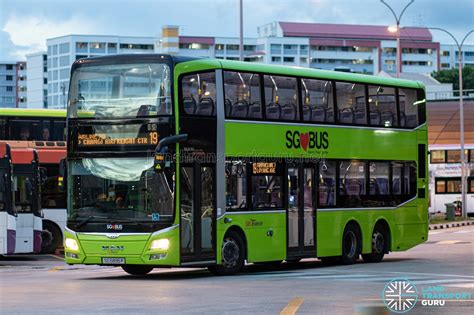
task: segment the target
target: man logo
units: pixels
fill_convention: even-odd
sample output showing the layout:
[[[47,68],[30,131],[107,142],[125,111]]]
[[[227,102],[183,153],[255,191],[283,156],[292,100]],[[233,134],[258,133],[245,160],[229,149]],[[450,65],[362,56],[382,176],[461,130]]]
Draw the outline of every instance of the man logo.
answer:
[[[405,313],[409,311],[414,308],[417,302],[418,298],[418,292],[416,286],[406,279],[393,279],[385,285],[384,289],[382,293],[382,298],[386,307],[391,311],[397,313]]]
[[[105,251],[112,253],[116,253],[124,250],[124,246],[120,245],[116,246],[112,245],[111,246],[105,245],[103,247],[102,245],[102,250]]]
[[[116,239],[121,235],[117,233],[109,233],[105,235],[107,236],[105,237],[112,239]]]

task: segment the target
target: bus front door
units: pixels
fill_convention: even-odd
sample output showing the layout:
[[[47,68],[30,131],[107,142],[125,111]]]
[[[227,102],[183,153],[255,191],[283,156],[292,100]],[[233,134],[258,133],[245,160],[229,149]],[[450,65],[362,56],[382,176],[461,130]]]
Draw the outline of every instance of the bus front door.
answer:
[[[215,167],[210,165],[194,164],[195,165],[183,166],[180,170],[180,201],[181,207],[180,211],[181,263],[183,265],[206,265],[216,262],[215,239],[216,214],[215,207]]]
[[[287,213],[287,260],[293,260],[308,257],[315,257],[316,253],[315,208],[316,210],[315,168],[308,164],[288,164],[287,169],[288,204]]]

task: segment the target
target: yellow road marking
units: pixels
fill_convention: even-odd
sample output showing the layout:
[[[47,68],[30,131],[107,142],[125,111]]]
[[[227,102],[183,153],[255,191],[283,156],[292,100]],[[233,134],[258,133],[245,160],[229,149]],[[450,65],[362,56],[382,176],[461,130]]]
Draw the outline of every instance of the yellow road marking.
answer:
[[[47,255],[54,258],[55,258],[62,261],[65,259],[63,257],[59,257],[59,256],[52,254]]]
[[[56,272],[63,269],[63,266],[57,266],[55,267],[54,267],[48,270],[48,272]]]
[[[296,314],[296,313],[299,308],[303,303],[304,299],[300,297],[295,297],[297,298],[294,298],[284,307],[280,313],[280,315],[292,315]]]
[[[441,241],[437,242],[437,244],[442,245],[447,245],[454,244],[462,242],[463,241],[457,240],[443,240],[445,241]]]

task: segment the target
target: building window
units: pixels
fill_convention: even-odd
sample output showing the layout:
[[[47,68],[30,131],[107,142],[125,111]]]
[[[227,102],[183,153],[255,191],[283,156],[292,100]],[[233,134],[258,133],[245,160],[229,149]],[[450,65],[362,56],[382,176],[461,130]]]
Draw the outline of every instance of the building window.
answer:
[[[88,43],[86,42],[76,42],[76,52],[88,52]]]
[[[11,75],[6,75],[6,81],[12,81],[13,80],[13,76]]]
[[[59,54],[62,54],[69,53],[70,49],[69,48],[69,43],[63,43],[59,45]]]
[[[286,62],[293,63],[295,58],[293,57],[283,57],[283,61]]]
[[[238,51],[239,49],[239,45],[235,45],[231,44],[232,45],[226,45],[227,52],[228,51]]]
[[[300,63],[308,63],[308,58],[306,57],[300,57]]]
[[[117,51],[117,44],[115,43],[108,43],[107,46],[108,53],[116,53]]]
[[[208,44],[194,43],[191,43],[187,44],[179,44],[179,48],[181,49],[198,50],[206,50],[210,48],[210,45]]]
[[[8,92],[12,92],[13,91],[13,87],[11,86],[6,86],[6,91]]]
[[[281,62],[281,57],[272,56],[272,62]]]
[[[244,51],[254,51],[256,50],[256,46],[254,45],[244,45]]]
[[[447,153],[447,162],[450,163],[461,163],[461,154],[460,150],[448,150]]]
[[[6,66],[6,70],[13,70],[13,65],[11,64],[7,64]]]
[[[446,151],[444,150],[434,150],[430,152],[430,163],[434,164],[445,163],[446,163]]]
[[[271,44],[270,46],[270,50],[271,54],[281,54],[281,50],[282,46],[281,44]]]
[[[225,45],[223,44],[216,44],[215,46],[215,50],[218,51],[224,51],[224,49]]]
[[[90,52],[93,53],[105,53],[105,43],[93,42],[91,43],[90,44]]]
[[[59,58],[59,66],[62,67],[68,67],[70,65],[69,62],[69,55],[65,55],[67,56],[63,56]]]

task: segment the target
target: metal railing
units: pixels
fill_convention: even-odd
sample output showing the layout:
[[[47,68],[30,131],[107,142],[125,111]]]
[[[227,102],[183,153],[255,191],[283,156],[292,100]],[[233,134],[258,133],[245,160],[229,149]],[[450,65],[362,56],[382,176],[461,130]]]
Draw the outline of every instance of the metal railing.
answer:
[[[459,90],[454,90],[452,91],[428,92],[426,94],[426,96],[427,100],[459,100]],[[463,89],[463,95],[464,99],[474,99],[474,89],[466,89],[468,90]]]

